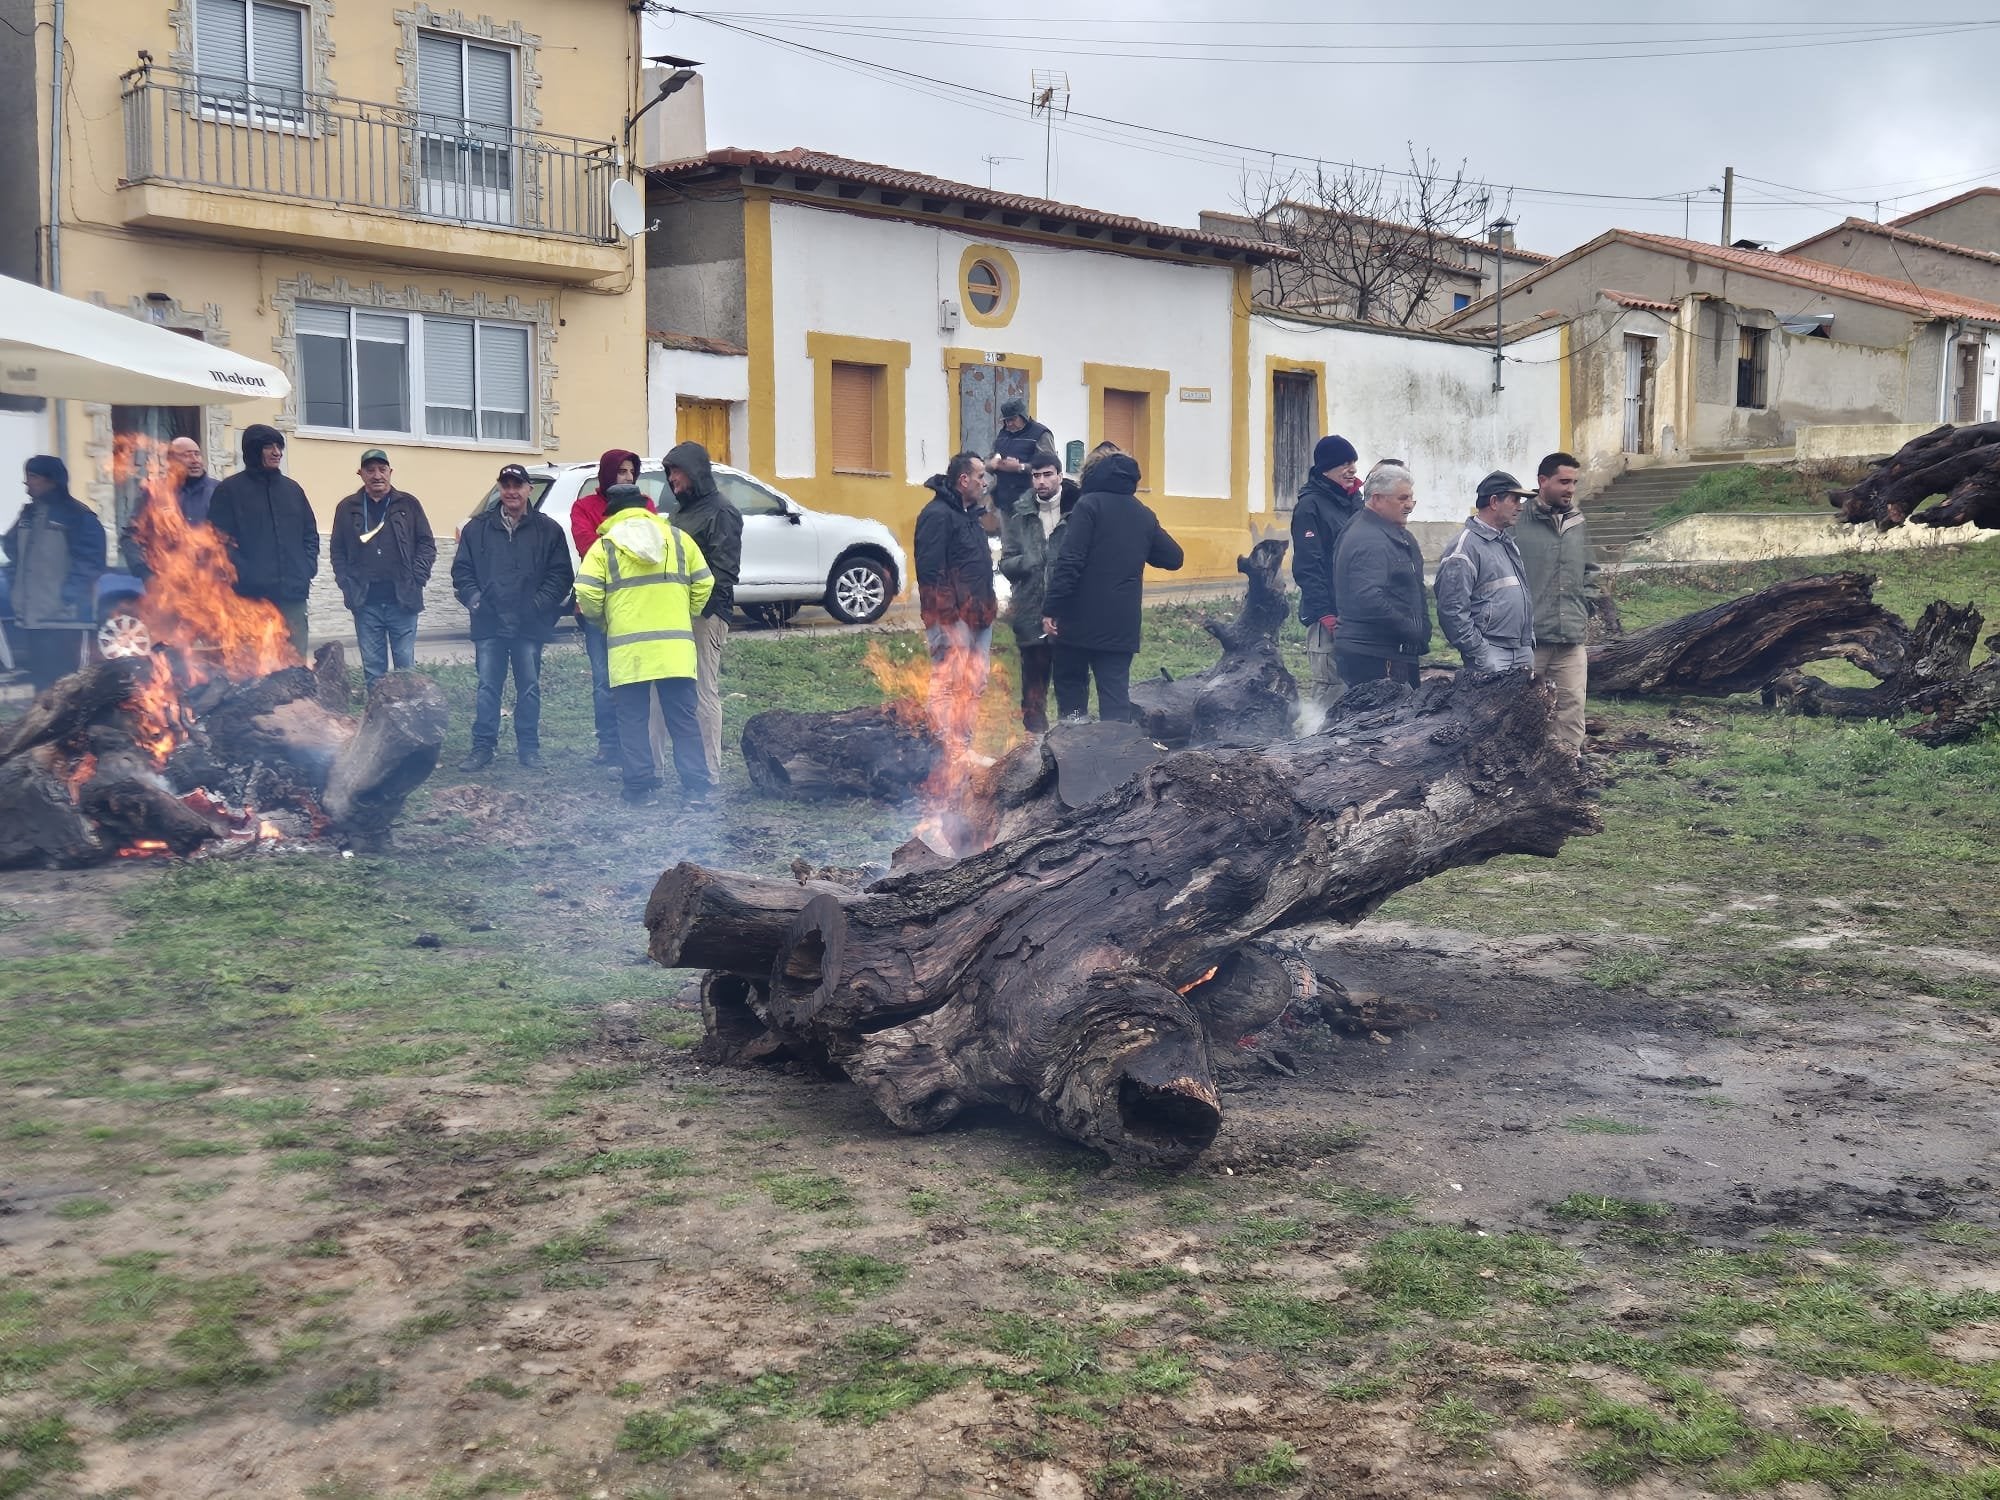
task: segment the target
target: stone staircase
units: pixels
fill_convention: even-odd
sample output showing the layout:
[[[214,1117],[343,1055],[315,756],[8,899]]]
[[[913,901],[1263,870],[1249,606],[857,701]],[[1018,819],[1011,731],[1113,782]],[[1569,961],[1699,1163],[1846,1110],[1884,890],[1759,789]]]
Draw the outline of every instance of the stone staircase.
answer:
[[[1616,556],[1651,527],[1653,514],[1674,500],[1706,473],[1740,466],[1742,459],[1719,460],[1681,465],[1631,469],[1582,504],[1583,513],[1589,519],[1591,542],[1608,556]]]

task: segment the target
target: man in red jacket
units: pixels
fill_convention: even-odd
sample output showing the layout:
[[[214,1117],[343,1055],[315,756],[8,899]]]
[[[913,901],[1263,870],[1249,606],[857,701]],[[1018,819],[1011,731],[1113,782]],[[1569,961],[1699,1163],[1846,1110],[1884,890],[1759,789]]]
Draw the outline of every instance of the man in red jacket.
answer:
[[[570,510],[570,524],[579,564],[595,542],[606,513],[606,492],[615,485],[636,484],[641,461],[634,451],[613,449],[600,455],[597,489],[579,496]],[[594,725],[598,748],[594,764],[616,766],[622,765],[615,707],[609,678],[607,637],[602,629],[578,615],[592,675]],[[649,497],[645,508],[656,509]]]

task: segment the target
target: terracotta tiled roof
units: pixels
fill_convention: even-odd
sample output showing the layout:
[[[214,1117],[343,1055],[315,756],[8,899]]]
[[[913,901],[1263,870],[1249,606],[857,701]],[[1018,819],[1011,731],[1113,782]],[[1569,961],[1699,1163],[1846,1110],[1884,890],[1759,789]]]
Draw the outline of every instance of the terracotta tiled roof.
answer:
[[[647,336],[649,341],[671,349],[709,354],[742,356],[748,353],[747,347],[720,338],[671,331],[649,330]]]
[[[1003,214],[1020,214],[1070,225],[1085,225],[1168,244],[1149,248],[1205,249],[1265,260],[1294,258],[1292,252],[1254,239],[1175,227],[1050,200],[1011,193],[797,147],[778,153],[726,147],[712,150],[704,156],[649,167],[648,178],[672,180],[706,170],[731,168],[776,171],[981,207]]]
[[[1983,185],[1960,193],[1950,198],[1917,210],[1891,221],[1892,226],[1900,227],[1917,222],[1939,211],[1982,196],[2000,196],[2000,187]]]
[[[1861,232],[1900,242],[1942,251],[2000,266],[2000,253],[1962,246],[1887,224],[1851,217],[1834,229],[1820,232],[1788,248],[1784,254],[1795,254],[1803,247],[1839,233]]]
[[[2000,305],[1950,292],[1918,286],[1774,251],[1749,250],[1633,231],[1614,231],[1630,244],[1647,245],[1715,265],[1736,267],[1769,278],[1935,318],[1964,318],[2000,324]]]
[[[1603,287],[1600,294],[1627,309],[1667,313],[1678,312],[1678,304],[1671,301],[1647,298]]]

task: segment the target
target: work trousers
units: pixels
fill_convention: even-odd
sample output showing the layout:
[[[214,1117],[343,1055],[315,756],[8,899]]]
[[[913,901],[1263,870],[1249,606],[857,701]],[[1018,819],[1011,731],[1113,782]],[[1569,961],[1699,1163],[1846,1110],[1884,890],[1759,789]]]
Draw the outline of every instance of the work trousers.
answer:
[[[722,773],[722,703],[720,691],[721,656],[729,634],[727,616],[717,614],[698,617],[692,623],[697,660],[697,714],[700,724],[702,742],[711,780],[719,780]]]
[[[1384,657],[1344,652],[1337,652],[1337,672],[1344,685],[1351,686],[1360,682],[1385,679],[1403,682],[1412,687],[1418,686],[1420,663],[1417,657]]]
[[[418,613],[404,608],[392,600],[367,600],[354,614],[358,649],[364,674],[364,687],[369,690],[389,669],[405,670],[414,666]]]
[[[513,672],[515,691],[514,720],[518,752],[539,751],[540,675],[544,643],[520,637],[494,637],[474,642],[477,683],[471,741],[474,749],[494,750],[498,742],[502,697],[509,670]]]
[[[303,663],[310,661],[310,640],[307,601],[272,601],[282,615],[292,647]]]
[[[1129,697],[1129,673],[1133,653],[1095,650],[1064,645],[1059,639],[1055,645],[1052,672],[1059,717],[1064,719],[1088,717],[1090,680],[1095,677],[1100,721],[1131,721],[1135,716]]]
[[[1581,751],[1585,737],[1585,706],[1588,664],[1587,647],[1582,644],[1536,645],[1533,655],[1534,674],[1549,683],[1554,696],[1553,726],[1557,737],[1572,751]]]
[[[608,652],[608,638],[603,628],[586,620],[580,623],[592,681],[592,705],[596,741],[601,751],[617,752],[620,742],[618,722],[609,675]]]
[[[36,693],[45,690],[62,678],[78,671],[83,659],[84,643],[89,632],[79,627],[31,628],[11,625],[7,628],[19,658],[19,665],[27,674]]]
[[[612,688],[621,751],[624,789],[630,795],[651,791],[660,785],[651,738],[651,705],[657,699],[671,739],[676,772],[685,796],[693,800],[707,796],[713,784],[708,769],[697,708],[697,689],[694,677],[676,677],[619,685]]]
[[[1053,656],[1053,643],[1045,639],[1032,644],[1024,644],[1019,647],[1021,678],[1021,704],[1024,728],[1030,732],[1044,732],[1049,726],[1047,711]]]
[[[1344,690],[1336,660],[1335,635],[1316,621],[1307,627],[1306,649],[1311,675],[1310,697],[1323,708],[1330,708],[1338,701]]]
[[[1534,650],[1531,646],[1494,643],[1489,641],[1474,646],[1471,654],[1461,653],[1466,664],[1486,673],[1533,670],[1534,662]]]

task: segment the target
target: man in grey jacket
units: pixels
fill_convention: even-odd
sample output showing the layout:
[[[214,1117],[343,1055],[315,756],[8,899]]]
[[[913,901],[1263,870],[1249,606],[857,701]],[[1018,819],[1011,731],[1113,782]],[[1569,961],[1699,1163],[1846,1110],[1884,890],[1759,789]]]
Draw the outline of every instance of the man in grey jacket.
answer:
[[[1604,606],[1599,566],[1592,553],[1587,525],[1574,500],[1580,468],[1574,456],[1559,451],[1544,458],[1537,470],[1538,494],[1512,533],[1521,551],[1534,608],[1534,670],[1554,691],[1556,733],[1570,749],[1580,751],[1585,740],[1584,709],[1587,684],[1587,647],[1590,616]]]
[[[1476,490],[1476,511],[1439,560],[1434,583],[1436,606],[1443,632],[1471,669],[1488,672],[1533,670],[1534,607],[1526,582],[1526,567],[1511,531],[1524,499],[1533,496],[1510,474],[1495,470],[1480,481]]]

